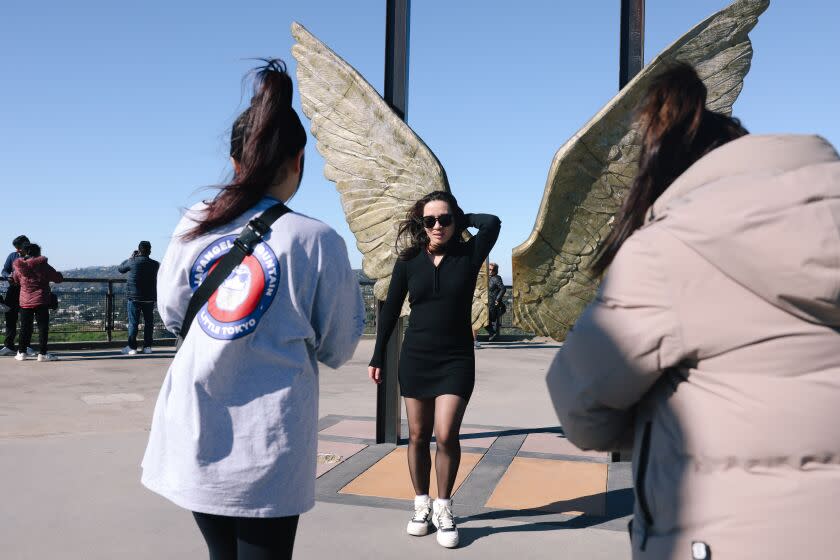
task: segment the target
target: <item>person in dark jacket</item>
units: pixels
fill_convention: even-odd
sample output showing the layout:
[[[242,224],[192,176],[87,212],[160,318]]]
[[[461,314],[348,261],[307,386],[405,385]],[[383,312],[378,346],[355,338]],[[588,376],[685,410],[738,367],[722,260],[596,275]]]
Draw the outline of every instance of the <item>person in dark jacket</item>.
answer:
[[[23,350],[28,348],[33,334],[33,322],[37,321],[39,336],[38,362],[57,360],[57,357],[47,352],[49,321],[49,308],[51,296],[50,282],[60,283],[64,280],[62,274],[49,265],[46,257],[41,255],[41,247],[36,244],[26,244],[23,249],[24,257],[14,260],[13,267],[12,281],[20,287],[20,296],[19,301],[20,309],[21,331],[20,346],[15,359],[21,362],[27,358],[27,353]]]
[[[502,279],[498,274],[498,263],[490,263],[489,268],[489,286],[488,290],[489,300],[489,314],[490,324],[487,329],[489,333],[489,340],[494,341],[497,337],[501,328],[501,317],[507,311],[503,299],[506,292],[506,288]]]
[[[148,354],[152,352],[154,325],[154,308],[157,297],[156,292],[156,286],[159,262],[150,258],[151,246],[150,241],[141,241],[131,257],[123,262],[117,269],[122,273],[128,273],[126,289],[127,301],[128,329],[128,346],[122,349],[122,354],[137,355],[137,335],[140,315],[142,311],[144,326],[144,340],[143,353]]]

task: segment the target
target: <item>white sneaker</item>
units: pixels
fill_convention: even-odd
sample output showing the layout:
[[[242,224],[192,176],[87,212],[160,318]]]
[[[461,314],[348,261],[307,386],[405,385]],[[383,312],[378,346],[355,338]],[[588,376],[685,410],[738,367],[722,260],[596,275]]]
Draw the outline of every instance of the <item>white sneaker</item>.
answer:
[[[414,536],[424,536],[429,533],[432,513],[432,504],[431,499],[427,497],[425,500],[421,500],[415,499],[414,511],[414,515],[407,525],[407,533]]]
[[[433,504],[432,523],[437,529],[437,542],[442,546],[448,548],[453,548],[457,546],[459,542],[458,533],[451,507],[451,501],[449,505],[442,504],[436,499]]]
[[[144,347],[142,351],[143,354],[151,354],[153,350],[152,351],[152,347]]]
[[[15,357],[15,360],[19,361],[23,361],[26,360],[27,356],[26,354],[22,352],[18,352]]]
[[[27,347],[26,350],[26,352],[27,356],[32,357],[36,356],[37,354],[37,352],[33,349],[31,347]]]
[[[9,356],[14,355],[17,353],[15,351],[10,348],[3,346],[0,350],[0,356]]]
[[[58,357],[52,354],[48,353],[46,354],[38,354],[37,361],[40,362],[54,361],[58,360]]]
[[[135,355],[138,353],[136,349],[131,349],[128,345],[121,350],[121,354],[128,355]]]

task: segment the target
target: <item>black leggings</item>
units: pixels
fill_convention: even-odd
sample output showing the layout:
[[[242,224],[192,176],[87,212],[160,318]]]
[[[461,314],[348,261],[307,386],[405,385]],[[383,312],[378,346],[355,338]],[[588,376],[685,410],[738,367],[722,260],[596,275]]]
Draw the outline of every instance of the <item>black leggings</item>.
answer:
[[[299,516],[272,518],[254,518],[232,517],[193,512],[194,517],[209,549],[209,560],[291,560]]]
[[[33,331],[33,321],[37,320],[39,335],[39,353],[43,355],[47,353],[48,334],[49,324],[49,310],[47,305],[34,308],[20,308],[21,331],[19,352],[25,353],[30,344]]]

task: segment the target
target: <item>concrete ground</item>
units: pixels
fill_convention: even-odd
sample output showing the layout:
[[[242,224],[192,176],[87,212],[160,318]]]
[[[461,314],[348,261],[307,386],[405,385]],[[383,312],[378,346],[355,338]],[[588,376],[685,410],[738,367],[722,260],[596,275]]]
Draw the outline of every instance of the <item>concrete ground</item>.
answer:
[[[156,396],[172,355],[170,351],[127,358],[113,351],[60,353],[61,361],[48,363],[0,358],[0,552],[0,558],[14,560],[53,558],[90,559],[206,558],[206,549],[190,514],[140,486],[140,463]],[[432,537],[412,538],[403,533],[409,513],[400,509],[404,504],[394,500],[330,500],[326,489],[350,469],[351,460],[319,479],[319,500],[314,510],[301,518],[295,558],[423,558],[453,555],[464,558],[559,558],[618,559],[630,557],[626,532],[617,529],[626,522],[626,503],[612,520],[550,515],[535,511],[493,511],[485,509],[458,512],[462,547],[453,551],[441,549]],[[543,378],[558,345],[550,342],[500,343],[477,351],[477,384],[464,424],[536,429],[558,425],[545,390]],[[366,377],[366,365],[372,350],[372,340],[362,341],[353,360],[337,371],[322,367],[320,417],[372,417],[375,413],[375,389]],[[373,445],[366,452],[378,452]]]

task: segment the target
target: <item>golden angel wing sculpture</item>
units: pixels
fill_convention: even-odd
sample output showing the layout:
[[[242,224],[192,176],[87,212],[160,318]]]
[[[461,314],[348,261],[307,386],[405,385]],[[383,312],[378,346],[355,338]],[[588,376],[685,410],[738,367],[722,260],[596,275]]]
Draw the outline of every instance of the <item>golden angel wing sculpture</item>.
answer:
[[[694,66],[708,89],[707,107],[714,111],[729,114],[743,86],[743,80],[749,69],[753,50],[747,33],[756,25],[758,17],[769,5],[769,0],[739,0],[694,27],[656,57],[599,112],[556,153],[552,163],[534,229],[526,241],[513,250],[513,280],[514,321],[522,329],[561,340],[596,293],[599,281],[589,270],[600,244],[610,230],[614,215],[620,206],[635,176],[640,150],[639,139],[633,123],[633,112],[651,81],[668,63],[685,62]]]
[[[296,42],[291,51],[297,62],[297,76],[303,111],[311,122],[311,131],[317,141],[317,148],[325,160],[325,177],[336,184],[348,223],[357,240],[357,246],[363,257],[363,273],[375,280],[374,295],[381,300],[385,299],[396,256],[397,223],[405,217],[412,204],[428,193],[439,190],[450,191],[445,171],[435,155],[404,121],[399,118],[376,91],[355,69],[298,23],[292,23],[292,34]],[[487,324],[488,314],[487,274],[485,269],[479,276],[473,304],[473,325],[477,329]]]

